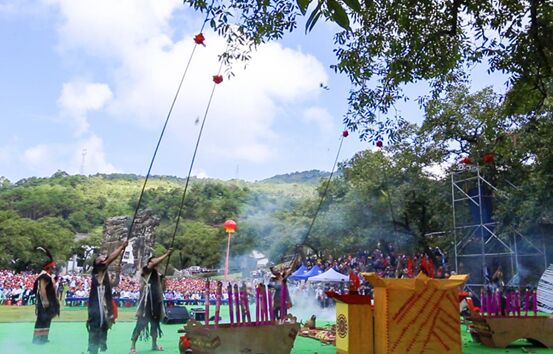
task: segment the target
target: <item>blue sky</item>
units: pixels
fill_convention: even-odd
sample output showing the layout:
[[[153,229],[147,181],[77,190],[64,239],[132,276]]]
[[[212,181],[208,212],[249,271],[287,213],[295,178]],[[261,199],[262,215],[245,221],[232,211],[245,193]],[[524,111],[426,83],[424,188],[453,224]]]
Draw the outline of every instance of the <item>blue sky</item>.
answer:
[[[34,0],[0,0],[0,76],[0,99],[2,128],[0,132],[0,174],[13,182],[29,176],[49,176],[58,170],[88,174],[115,172],[145,174],[173,96],[194,44],[192,38],[200,28],[203,16],[186,9],[180,0]],[[333,73],[328,67],[334,62],[332,36],[336,28],[322,21],[306,36],[302,28],[278,42],[262,46],[244,71],[241,65],[234,67],[235,77],[217,86],[192,174],[223,179],[236,178],[259,180],[276,174],[313,169],[330,170],[338,148],[349,85],[347,78]],[[206,30],[206,48],[198,46],[151,173],[186,177],[199,127],[195,120],[203,116],[212,86],[211,78],[220,67],[216,57],[225,49],[222,40]],[[357,151],[373,147],[351,135],[344,143],[340,160],[348,159]],[[501,89],[503,79],[478,73],[475,88],[491,84]],[[414,121],[420,121],[422,115],[414,103],[400,105],[400,109]],[[421,85],[415,85],[408,90],[413,96],[424,93]],[[330,89],[320,89],[320,82]]]

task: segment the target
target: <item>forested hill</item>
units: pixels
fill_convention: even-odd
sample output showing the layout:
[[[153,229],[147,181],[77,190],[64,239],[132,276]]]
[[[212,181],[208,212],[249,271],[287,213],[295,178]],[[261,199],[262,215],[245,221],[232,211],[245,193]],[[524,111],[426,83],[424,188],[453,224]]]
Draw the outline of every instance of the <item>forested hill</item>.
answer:
[[[510,240],[513,234],[527,235],[529,245],[550,245],[553,233],[553,160],[550,147],[553,143],[553,109],[536,113],[535,117],[501,117],[507,110],[490,88],[471,94],[467,88],[459,88],[427,104],[425,123],[420,127],[409,123],[395,131],[397,142],[390,141],[377,150],[365,149],[341,164],[339,170],[329,184],[326,172],[316,171],[298,172],[276,176],[257,182],[193,179],[189,187],[178,229],[174,231],[185,180],[175,177],[155,176],[150,179],[141,206],[152,210],[161,220],[155,232],[157,255],[170,245],[174,235],[175,254],[171,259],[172,266],[180,269],[192,265],[221,267],[227,239],[222,223],[230,217],[238,222],[238,230],[232,239],[232,255],[242,255],[255,250],[263,251],[274,262],[294,252],[301,245],[322,257],[374,250],[381,240],[409,253],[427,251],[437,245],[454,255],[453,225],[473,225],[471,203],[459,204],[453,214],[451,174],[454,170],[461,180],[474,180],[476,172],[497,189],[493,194],[493,221],[498,224],[494,230],[500,240]],[[144,180],[142,176],[117,174],[113,175],[73,176],[60,172],[49,178],[30,178],[13,183],[0,177],[0,268],[26,269],[41,262],[34,250],[39,245],[50,247],[60,262],[72,254],[82,252],[82,245],[99,245],[104,223],[109,217],[133,214]],[[539,274],[544,261],[538,257],[521,257],[518,265],[532,274]],[[530,247],[518,243],[519,250],[530,253]],[[89,235],[76,241],[76,233]],[[442,231],[439,237],[428,237]]]
[[[272,177],[262,180],[261,182],[286,183],[299,183],[318,184],[321,182],[321,178],[327,178],[330,176],[330,172],[326,172],[318,170],[310,170],[308,171],[296,172],[284,174],[276,175]]]
[[[100,174],[92,176],[71,176],[61,171],[48,178],[28,178],[12,183],[4,178],[0,179],[0,247],[5,251],[0,254],[0,267],[11,267],[23,269],[39,263],[33,250],[40,245],[47,245],[62,261],[73,252],[82,253],[82,245],[99,246],[105,220],[114,216],[132,216],[144,181],[144,177],[131,174]],[[219,246],[224,237],[223,223],[228,217],[237,220],[242,233],[235,246],[237,252],[251,250],[255,246],[256,230],[243,221],[249,218],[259,221],[281,210],[289,210],[315,197],[315,185],[310,183],[275,183],[270,181],[252,182],[237,180],[227,181],[193,178],[188,190],[182,215],[182,226],[176,235],[175,246],[188,250],[187,254],[175,259],[178,267],[201,264],[216,266],[218,262]],[[186,179],[170,176],[153,176],[148,180],[141,207],[152,209],[162,219],[157,231],[157,243],[160,250],[169,246]],[[76,233],[89,235],[82,240],[75,241]]]

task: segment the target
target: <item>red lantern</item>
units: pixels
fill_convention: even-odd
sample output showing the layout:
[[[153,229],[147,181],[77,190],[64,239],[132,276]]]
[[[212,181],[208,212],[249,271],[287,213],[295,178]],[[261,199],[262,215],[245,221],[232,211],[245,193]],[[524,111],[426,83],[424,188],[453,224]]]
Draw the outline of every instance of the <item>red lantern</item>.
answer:
[[[228,220],[224,222],[224,227],[226,232],[229,233],[234,233],[236,230],[237,224],[235,221],[231,220]]]
[[[383,146],[383,142],[379,140],[379,141],[376,142],[376,146],[379,148],[382,148]]]
[[[468,165],[468,164],[472,164],[472,160],[471,158],[467,156],[468,157],[464,157],[462,160],[462,163]]]
[[[345,130],[342,132],[342,136],[345,138],[348,137],[349,133],[347,130]]]
[[[494,160],[494,155],[490,153],[488,153],[483,156],[483,161],[486,163],[492,163]]]
[[[221,84],[219,83],[223,82],[223,78],[222,75],[214,75],[213,77],[213,81],[217,84]]]
[[[204,42],[205,38],[203,34],[202,33],[198,33],[194,38],[195,43],[198,44],[203,45],[205,46]]]

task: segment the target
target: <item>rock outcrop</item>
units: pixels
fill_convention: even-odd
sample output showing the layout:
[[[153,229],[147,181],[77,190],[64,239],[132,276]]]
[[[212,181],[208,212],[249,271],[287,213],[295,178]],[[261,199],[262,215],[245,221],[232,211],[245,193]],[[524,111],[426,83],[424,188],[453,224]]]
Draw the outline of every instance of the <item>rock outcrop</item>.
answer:
[[[155,228],[160,224],[160,219],[149,208],[138,213],[134,224],[132,233],[129,239],[129,244],[124,252],[123,257],[116,260],[110,265],[110,270],[119,275],[119,273],[133,276],[144,266],[148,259],[153,253],[153,248],[155,241]],[[126,237],[130,226],[131,218],[127,216],[118,216],[107,219],[104,225],[102,248],[103,252],[110,253],[117,248]]]

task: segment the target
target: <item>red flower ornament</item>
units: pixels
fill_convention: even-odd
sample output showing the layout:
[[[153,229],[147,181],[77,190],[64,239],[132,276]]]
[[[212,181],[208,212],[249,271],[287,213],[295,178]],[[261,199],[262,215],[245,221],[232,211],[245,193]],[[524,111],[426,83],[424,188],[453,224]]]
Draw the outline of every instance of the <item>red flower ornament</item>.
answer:
[[[462,163],[466,165],[471,164],[472,164],[472,160],[471,158],[467,156],[468,157],[464,157],[462,160]]]
[[[486,163],[491,163],[493,162],[495,158],[493,154],[489,153],[488,153],[483,156],[483,161]]]
[[[342,133],[342,136],[345,138],[349,136],[349,132],[346,130],[345,129]]]
[[[204,42],[205,40],[205,38],[203,34],[202,33],[198,33],[194,38],[195,43],[198,44],[205,46]]]
[[[185,335],[186,336],[181,336],[179,342],[179,349],[181,349],[183,351],[189,352],[190,350],[190,343],[189,338]],[[187,350],[189,351],[186,351]]]
[[[376,142],[376,146],[379,148],[382,148],[383,146],[383,142],[379,140],[379,141]]]
[[[223,82],[223,76],[221,75],[214,75],[213,78],[213,82],[216,84],[221,84],[219,83]]]

